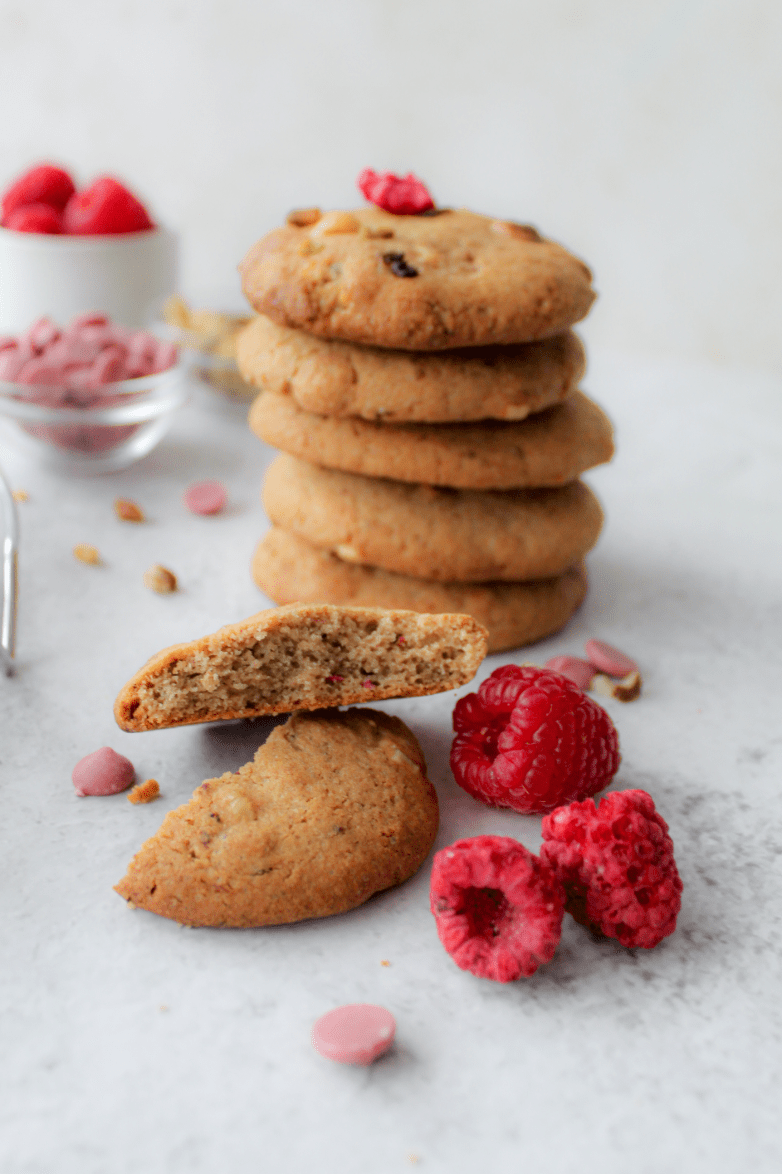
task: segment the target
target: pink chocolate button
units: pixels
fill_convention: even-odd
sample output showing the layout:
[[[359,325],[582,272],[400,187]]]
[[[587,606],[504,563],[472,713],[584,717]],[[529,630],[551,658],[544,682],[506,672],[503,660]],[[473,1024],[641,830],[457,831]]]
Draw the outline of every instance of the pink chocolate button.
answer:
[[[602,672],[614,677],[622,678],[639,669],[637,663],[621,651],[606,643],[591,638],[585,645],[585,650],[591,664]]]
[[[558,673],[570,680],[583,690],[587,690],[595,674],[595,668],[590,662],[577,658],[565,655],[559,655],[551,658],[545,663],[544,667]]]
[[[360,1065],[368,1065],[389,1049],[393,1041],[396,1027],[394,1017],[383,1007],[367,1004],[352,1004],[337,1008],[320,1017],[314,1024],[312,1032],[312,1043],[316,1050],[325,1057],[341,1063]]]
[[[135,778],[135,769],[129,759],[117,753],[109,747],[103,747],[88,755],[78,762],[72,771],[72,781],[77,794],[81,796],[105,796],[119,793],[130,787]]]
[[[205,481],[189,486],[184,495],[184,502],[187,508],[193,513],[201,515],[210,515],[218,513],[224,508],[227,498],[227,491],[220,481]]]

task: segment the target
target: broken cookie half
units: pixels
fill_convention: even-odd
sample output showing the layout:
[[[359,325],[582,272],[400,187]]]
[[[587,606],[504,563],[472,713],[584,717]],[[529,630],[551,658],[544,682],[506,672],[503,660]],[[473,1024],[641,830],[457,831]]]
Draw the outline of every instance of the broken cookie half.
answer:
[[[469,615],[425,614],[409,611],[296,603],[264,611],[193,642],[173,646],[155,655],[122,689],[113,709],[118,725],[129,732],[346,705],[376,700],[432,694],[456,688],[471,681],[487,651],[487,630]]]
[[[375,893],[405,881],[421,866],[432,846],[439,826],[436,792],[427,778],[424,758],[414,735],[397,718],[371,710],[356,709],[343,712],[296,713],[274,730],[250,762],[235,773],[204,781],[189,802],[169,814],[156,834],[137,853],[116,890],[132,904],[187,925],[247,927],[277,925],[344,912],[357,907]]]

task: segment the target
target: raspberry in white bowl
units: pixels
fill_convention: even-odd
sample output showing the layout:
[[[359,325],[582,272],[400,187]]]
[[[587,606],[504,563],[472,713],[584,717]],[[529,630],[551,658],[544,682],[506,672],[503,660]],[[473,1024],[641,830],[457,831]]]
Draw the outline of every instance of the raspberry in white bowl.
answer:
[[[155,223],[145,206],[123,183],[111,176],[102,176],[79,189],[67,171],[51,164],[39,164],[7,186],[0,197],[0,334],[18,334],[42,316],[64,321],[83,313],[100,312],[126,327],[142,327],[150,321],[158,304],[177,287],[177,242],[174,233]]]

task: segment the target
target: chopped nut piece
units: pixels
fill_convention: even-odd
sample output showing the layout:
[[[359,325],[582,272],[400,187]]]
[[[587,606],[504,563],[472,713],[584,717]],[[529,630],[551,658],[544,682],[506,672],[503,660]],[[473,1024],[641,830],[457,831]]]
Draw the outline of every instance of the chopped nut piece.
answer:
[[[137,523],[146,521],[144,513],[136,503],[129,499],[117,498],[114,503],[114,509],[117,516],[120,520]]]
[[[91,545],[85,544],[77,544],[73,549],[73,553],[76,559],[86,564],[93,565],[101,565],[101,559],[97,548]]]
[[[312,234],[318,236],[322,235],[339,234],[358,232],[360,225],[359,221],[352,213],[344,211],[336,211],[328,213],[319,220]]]
[[[605,674],[599,673],[593,678],[591,687],[594,692],[625,702],[632,701],[640,695],[642,684],[641,675],[637,670],[630,673],[620,681],[613,680]]]
[[[316,207],[297,209],[292,210],[287,216],[287,223],[293,226],[304,227],[317,223],[320,219],[322,214],[320,209]]]
[[[321,241],[317,241],[307,237],[301,241],[298,250],[299,256],[308,256],[323,250],[325,244]]]
[[[160,790],[158,782],[154,779],[150,778],[144,782],[133,787],[129,793],[128,798],[131,803],[138,804],[143,804],[151,802],[160,797]]]
[[[530,225],[524,225],[509,221],[494,220],[491,227],[494,232],[517,239],[538,243],[543,239],[536,229]]]
[[[13,500],[18,503],[28,502],[29,498],[29,494],[24,490],[20,489],[16,490],[12,493]]]
[[[178,586],[176,577],[171,571],[159,564],[156,564],[144,573],[143,580],[145,586],[151,590],[161,594],[172,593],[176,591]]]

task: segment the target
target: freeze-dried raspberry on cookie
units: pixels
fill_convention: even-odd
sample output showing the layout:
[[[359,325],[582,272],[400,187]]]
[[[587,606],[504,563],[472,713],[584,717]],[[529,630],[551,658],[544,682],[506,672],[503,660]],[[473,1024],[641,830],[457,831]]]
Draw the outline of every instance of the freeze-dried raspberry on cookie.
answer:
[[[532,975],[540,964],[550,961],[560,940],[564,903],[563,889],[553,870],[516,841],[507,837],[486,835],[458,841],[435,855],[431,877],[431,908],[436,920],[439,939],[458,966],[480,977],[507,982]]]
[[[367,200],[386,211],[399,215],[414,215],[434,208],[434,203],[426,187],[412,172],[402,178],[390,172],[379,173],[370,168],[365,168],[358,177],[357,186]]]
[[[674,931],[681,902],[682,887],[666,822],[660,817],[649,794],[642,790],[629,790],[605,795],[597,807],[593,799],[559,808],[543,819],[541,858],[557,872],[566,890],[566,909],[579,922],[630,947],[652,948]]]
[[[449,759],[457,783],[477,799],[493,806],[508,807],[523,813],[546,813],[565,803],[590,797],[609,785],[620,763],[617,732],[607,712],[572,682],[556,672],[531,666],[506,665],[494,671],[475,692],[457,701],[452,718],[456,734]]]

